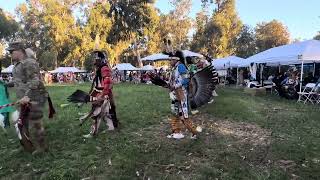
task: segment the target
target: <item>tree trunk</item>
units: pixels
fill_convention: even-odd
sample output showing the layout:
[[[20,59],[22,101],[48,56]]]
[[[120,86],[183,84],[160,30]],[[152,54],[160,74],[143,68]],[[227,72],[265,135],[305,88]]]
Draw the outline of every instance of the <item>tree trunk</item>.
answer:
[[[134,44],[134,50],[135,48],[137,59],[139,69],[140,68],[144,65],[143,64],[141,60],[139,49],[138,44],[137,46],[137,42],[135,39]]]

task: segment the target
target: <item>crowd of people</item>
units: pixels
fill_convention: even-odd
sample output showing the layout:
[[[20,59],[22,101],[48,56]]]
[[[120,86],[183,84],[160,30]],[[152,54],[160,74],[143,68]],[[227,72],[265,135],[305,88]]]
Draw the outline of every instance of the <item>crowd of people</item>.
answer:
[[[277,67],[266,67],[263,74],[257,73],[254,75],[246,68],[241,68],[238,72],[238,76],[236,69],[233,70],[229,69],[227,73],[226,79],[229,84],[234,84],[239,83],[236,85],[245,86],[251,88],[258,88],[264,86],[269,87],[271,86],[279,96],[284,97],[288,99],[296,99],[299,97],[298,93],[300,90],[301,77],[301,73],[297,66],[284,66],[281,70]],[[309,68],[308,72],[303,75],[302,83],[302,87],[309,83],[316,83],[314,84],[320,83],[320,70],[317,64],[311,73]],[[257,71],[259,72],[260,70],[258,67]]]
[[[59,83],[59,84],[64,83],[77,83],[92,82],[93,76],[95,76],[91,73],[75,73],[71,72],[65,73],[54,73],[54,74],[47,72],[46,72],[42,74],[43,79],[46,84]]]
[[[169,79],[169,75],[170,71],[166,69],[160,68],[161,69],[156,69],[149,71],[120,71],[116,69],[112,71],[112,78],[114,83],[129,82],[137,84],[140,83],[144,83],[149,84],[151,83],[150,74],[156,74],[162,79],[166,81],[170,80]],[[42,71],[41,74],[41,78],[44,82],[45,84],[60,83],[58,84],[67,83],[77,83],[92,82],[95,75],[95,73],[94,72],[88,73],[75,73],[71,72],[65,73],[53,73]],[[8,73],[0,75],[0,80],[2,80],[6,82],[11,82],[13,78],[11,73]]]
[[[151,82],[151,74],[156,74],[162,79],[166,81],[170,80],[169,79],[169,75],[170,71],[162,68],[158,69],[156,69],[148,71],[122,71],[116,70],[118,69],[113,70],[113,80],[115,83],[124,82],[131,82],[135,84],[141,83],[150,84]]]

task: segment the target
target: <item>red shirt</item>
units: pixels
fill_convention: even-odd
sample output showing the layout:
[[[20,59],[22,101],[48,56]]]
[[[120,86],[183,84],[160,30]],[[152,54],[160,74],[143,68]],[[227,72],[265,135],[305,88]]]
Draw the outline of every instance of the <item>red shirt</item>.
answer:
[[[105,66],[101,68],[102,81],[101,84],[103,88],[103,92],[102,90],[103,95],[110,95],[110,94],[112,91],[112,70],[107,66]]]

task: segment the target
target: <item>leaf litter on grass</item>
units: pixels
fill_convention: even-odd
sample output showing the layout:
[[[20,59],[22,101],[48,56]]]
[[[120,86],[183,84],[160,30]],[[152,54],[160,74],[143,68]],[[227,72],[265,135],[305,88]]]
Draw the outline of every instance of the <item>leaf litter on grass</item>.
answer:
[[[143,128],[131,134],[136,138],[132,141],[140,145],[142,151],[147,154],[159,155],[165,152],[170,152],[170,157],[168,158],[157,159],[153,161],[147,160],[148,161],[138,162],[139,166],[143,166],[143,170],[139,169],[140,173],[146,174],[152,177],[151,172],[164,174],[172,178],[176,176],[181,177],[199,178],[199,174],[196,172],[198,168],[203,166],[206,164],[214,167],[215,165],[225,167],[229,162],[221,162],[219,155],[225,152],[232,157],[227,161],[231,161],[235,157],[239,159],[240,163],[248,164],[255,168],[265,169],[271,163],[267,158],[271,140],[271,131],[267,129],[264,129],[254,124],[233,122],[230,120],[225,120],[217,119],[203,115],[197,115],[192,117],[194,124],[202,127],[203,131],[197,140],[192,140],[188,137],[190,133],[185,130],[185,138],[180,140],[169,139],[165,136],[170,132],[169,120],[164,119],[157,125]],[[179,152],[179,157],[173,152]],[[223,165],[218,165],[218,162],[224,164],[222,163],[227,163]],[[184,157],[180,155],[184,153]],[[216,171],[224,171],[220,169]],[[225,173],[224,176],[228,177]]]

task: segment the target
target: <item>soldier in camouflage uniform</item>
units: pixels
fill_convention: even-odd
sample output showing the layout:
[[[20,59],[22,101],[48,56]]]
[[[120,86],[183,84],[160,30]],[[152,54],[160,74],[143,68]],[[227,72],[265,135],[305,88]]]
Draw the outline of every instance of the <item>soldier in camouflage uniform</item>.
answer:
[[[10,53],[15,65],[13,71],[13,82],[7,85],[10,87],[15,87],[16,93],[16,97],[18,98],[21,105],[28,104],[30,105],[30,111],[27,117],[27,128],[32,128],[34,131],[34,137],[36,140],[39,147],[35,152],[48,150],[47,146],[45,142],[45,132],[42,119],[43,117],[43,108],[47,99],[48,94],[43,83],[40,78],[40,70],[39,65],[33,57],[28,57],[25,50],[26,48],[24,42],[14,42],[9,44],[8,50]]]

